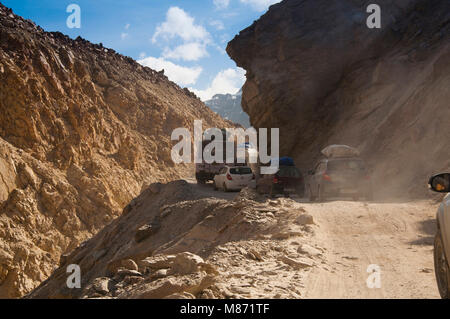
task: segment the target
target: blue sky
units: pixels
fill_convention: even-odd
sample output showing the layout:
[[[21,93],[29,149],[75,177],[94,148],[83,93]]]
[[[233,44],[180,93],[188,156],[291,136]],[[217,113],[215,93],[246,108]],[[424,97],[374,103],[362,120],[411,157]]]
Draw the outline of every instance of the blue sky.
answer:
[[[241,30],[250,25],[264,13],[270,5],[281,0],[135,0],[129,1],[107,0],[70,0],[0,0],[6,6],[12,8],[15,13],[27,19],[31,19],[47,31],[59,31],[73,38],[80,36],[94,43],[100,43],[137,60],[142,64],[158,70],[164,68],[167,76],[181,86],[190,88],[204,100],[217,93],[235,93],[245,81],[244,71],[238,68],[225,52],[226,44]],[[81,28],[69,28],[66,22],[71,13],[65,10],[71,4],[77,4],[81,10]]]

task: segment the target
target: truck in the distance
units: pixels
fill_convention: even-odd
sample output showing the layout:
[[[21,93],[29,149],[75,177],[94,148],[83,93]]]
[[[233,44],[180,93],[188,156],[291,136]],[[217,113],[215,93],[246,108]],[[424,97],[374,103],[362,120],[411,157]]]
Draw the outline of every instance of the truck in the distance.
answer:
[[[236,139],[229,141],[227,139],[227,134],[225,129],[222,129],[223,139],[223,159],[221,163],[213,162],[211,163],[207,163],[202,156],[202,163],[196,163],[196,167],[195,176],[198,184],[204,184],[209,181],[213,181],[215,177],[223,167],[228,166],[234,166],[245,165],[251,167],[254,172],[256,171],[257,163],[251,163],[250,158],[257,160],[258,154],[256,147],[251,143],[247,141],[247,142],[237,145]],[[227,143],[233,143],[234,147],[234,156],[232,160],[226,158],[226,149]],[[202,155],[206,146],[215,140],[213,139],[203,139],[202,144]],[[240,148],[244,148],[245,159],[238,161],[238,151]]]

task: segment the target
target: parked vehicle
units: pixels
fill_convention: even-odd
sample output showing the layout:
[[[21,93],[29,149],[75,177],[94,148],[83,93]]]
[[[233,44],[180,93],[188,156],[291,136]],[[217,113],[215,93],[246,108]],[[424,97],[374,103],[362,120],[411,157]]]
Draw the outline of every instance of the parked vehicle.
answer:
[[[436,278],[439,291],[440,294],[443,299],[450,299],[450,221],[450,194],[447,194],[437,211],[437,231],[434,242],[434,265]],[[433,191],[441,193],[450,193],[450,173],[436,175],[431,177],[429,181],[429,186]]]
[[[196,163],[196,169],[195,176],[198,184],[204,184],[208,181],[213,180],[215,175],[219,173],[220,170],[226,166],[225,159],[226,144],[224,141],[223,146],[223,153],[224,155],[222,163],[217,163],[215,162],[211,163],[207,163],[204,159],[202,163]],[[204,139],[202,142],[202,150],[201,148],[202,155],[204,150],[207,145],[214,141],[213,139]],[[225,141],[226,133],[224,129],[222,131],[223,136],[223,140]]]
[[[234,166],[228,167],[228,166],[220,169],[219,173],[214,177],[214,189],[216,190],[221,189],[227,192],[234,190],[240,190],[248,186],[249,184],[255,177],[250,167],[246,166]]]
[[[308,191],[310,201],[318,200],[323,202],[326,198],[340,196],[348,196],[357,201],[361,196],[371,201],[373,198],[373,193],[370,178],[364,161],[357,157],[345,157],[341,158],[326,158],[319,161],[316,165],[314,169],[308,172]]]
[[[271,196],[278,194],[282,194],[286,195],[294,193],[301,197],[305,196],[304,195],[305,189],[305,184],[303,176],[299,169],[295,166],[293,160],[289,158],[281,158],[280,161],[280,165],[278,170],[275,174],[271,174],[261,175],[256,182],[256,186],[258,193],[263,194],[268,194]]]
[[[248,142],[243,143],[238,145],[234,144],[234,158],[230,159],[226,157],[227,143],[233,143],[237,141],[227,140],[227,134],[225,129],[222,129],[223,139],[223,158],[222,163],[212,162],[213,163],[208,163],[205,161],[196,164],[196,171],[195,175],[196,179],[199,184],[203,184],[214,179],[221,169],[227,166],[240,165],[245,165],[249,166],[255,171],[257,167],[258,152],[256,148],[252,143]],[[213,139],[204,139],[202,142],[202,153],[209,144],[215,140]],[[243,156],[238,158],[240,149],[244,149]],[[242,163],[244,164],[237,164]]]

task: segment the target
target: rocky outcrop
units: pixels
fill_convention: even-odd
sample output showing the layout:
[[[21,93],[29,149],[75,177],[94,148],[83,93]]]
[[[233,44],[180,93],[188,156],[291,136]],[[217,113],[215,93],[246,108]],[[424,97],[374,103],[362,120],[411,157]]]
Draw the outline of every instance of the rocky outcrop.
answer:
[[[236,62],[247,71],[247,80],[243,89],[243,109],[247,112],[254,127],[280,127],[281,154],[294,156],[297,164],[305,170],[310,169],[324,147],[330,144],[345,144],[358,147],[371,168],[374,182],[384,194],[421,196],[427,193],[426,184],[428,175],[450,167],[449,147],[450,135],[450,109],[448,103],[450,99],[450,1],[432,0],[377,1],[381,8],[382,29],[369,29],[366,25],[368,1],[340,0],[286,0],[271,7],[268,12],[229,43],[227,51]]]
[[[62,261],[59,268],[44,282],[29,294],[26,298],[191,298],[252,298],[275,297],[296,298],[301,294],[299,287],[306,271],[323,260],[320,254],[308,255],[314,248],[307,252],[297,250],[300,243],[307,244],[314,232],[314,226],[294,222],[302,216],[309,216],[300,204],[290,199],[269,200],[246,188],[232,200],[211,197],[215,192],[200,185],[190,184],[185,181],[175,181],[170,183],[148,188],[128,205],[124,213],[91,239],[81,245]],[[68,265],[79,265],[81,272],[81,287],[72,289],[67,286]],[[136,235],[143,225],[158,224],[159,228],[144,239],[137,240]]]
[[[192,166],[175,166],[170,157],[172,130],[178,127],[192,128],[194,119],[202,119],[205,126],[230,127],[231,123],[223,120],[186,89],[182,89],[170,81],[162,74],[140,65],[132,60],[98,44],[93,44],[81,38],[74,40],[58,32],[48,33],[32,22],[21,18],[0,4],[0,298],[22,296],[48,277],[58,264],[61,255],[69,252],[121,214],[123,208],[149,184],[158,181],[162,182],[193,174]]]

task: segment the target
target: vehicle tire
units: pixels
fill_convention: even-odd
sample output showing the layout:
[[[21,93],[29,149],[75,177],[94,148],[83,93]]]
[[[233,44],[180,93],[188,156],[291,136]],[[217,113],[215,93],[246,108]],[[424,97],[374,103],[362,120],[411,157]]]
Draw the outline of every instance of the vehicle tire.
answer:
[[[261,195],[268,193],[264,191],[264,186],[258,185],[257,184],[256,189],[257,193]]]
[[[314,202],[316,200],[316,196],[313,195],[312,191],[311,186],[308,187],[309,193],[309,200],[310,202]]]
[[[274,198],[275,197],[275,193],[273,183],[270,187],[269,196],[270,198]]]
[[[439,228],[435,236],[434,247],[434,265],[436,278],[438,289],[442,299],[450,299],[450,271],[447,259],[446,258],[440,229]]]
[[[229,190],[226,185],[225,181],[223,184],[223,189],[225,192],[229,192]]]
[[[353,201],[359,201],[360,196],[358,195],[353,195],[352,198]]]
[[[207,181],[203,178],[201,178],[197,173],[196,176],[196,180],[198,184],[205,184],[206,182]]]
[[[218,191],[218,189],[217,185],[215,181],[213,181],[213,183],[214,191]]]

